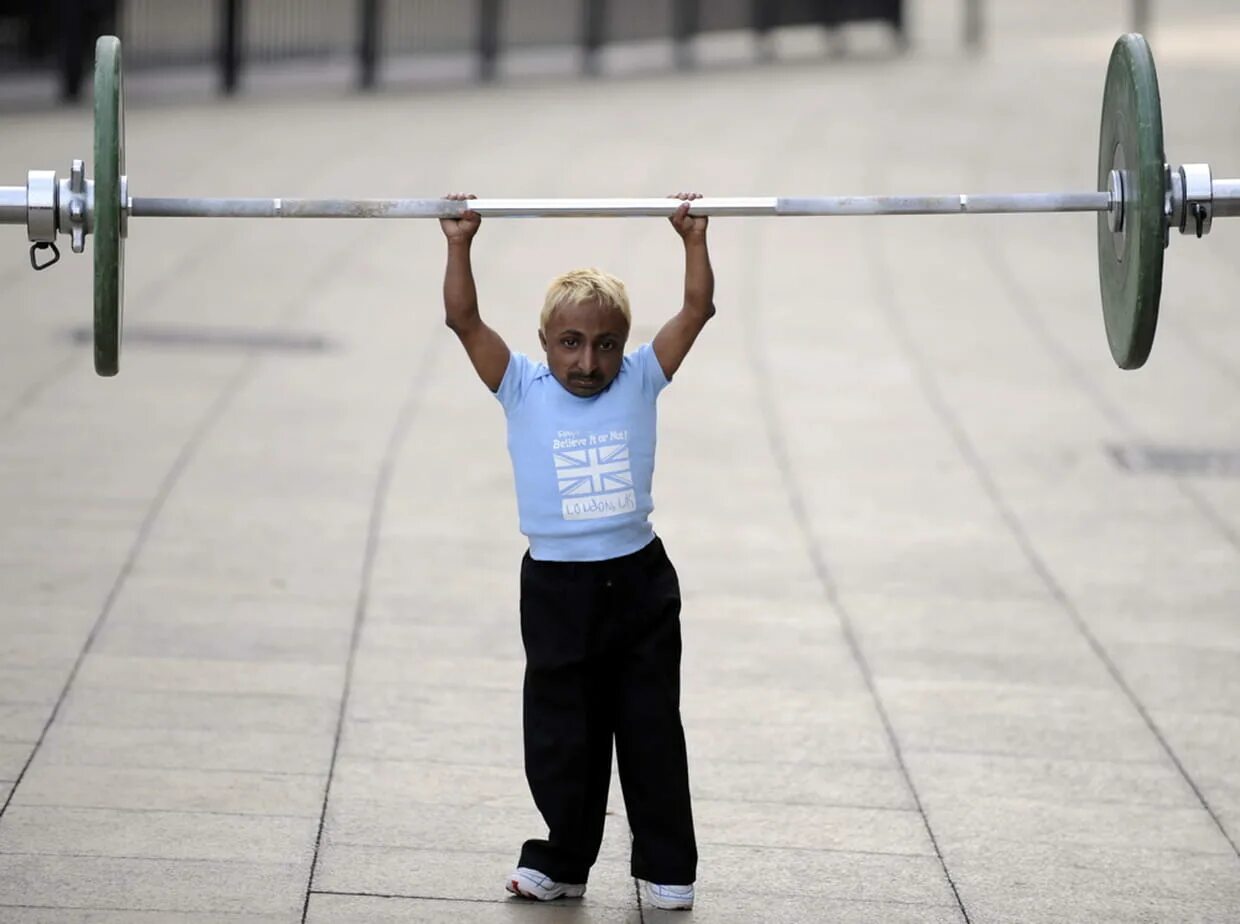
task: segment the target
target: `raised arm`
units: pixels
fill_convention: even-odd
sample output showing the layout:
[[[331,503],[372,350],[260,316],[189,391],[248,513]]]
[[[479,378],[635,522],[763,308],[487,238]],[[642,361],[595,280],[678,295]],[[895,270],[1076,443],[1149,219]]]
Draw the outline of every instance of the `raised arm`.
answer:
[[[683,241],[685,249],[685,276],[684,299],[681,310],[663,325],[651,344],[656,357],[666,377],[670,380],[679,368],[705,324],[716,313],[713,301],[714,277],[710,262],[706,238],[708,217],[689,215],[689,201],[702,197],[697,193],[681,193],[674,197],[686,200],[670,220]]]
[[[441,219],[440,223],[446,238],[448,249],[443,291],[446,323],[462,343],[479,377],[493,393],[498,391],[510,360],[510,351],[503,339],[481,319],[471,263],[471,245],[481,223],[481,216],[468,210],[458,219]],[[472,199],[474,195],[453,194],[446,197],[457,200]]]

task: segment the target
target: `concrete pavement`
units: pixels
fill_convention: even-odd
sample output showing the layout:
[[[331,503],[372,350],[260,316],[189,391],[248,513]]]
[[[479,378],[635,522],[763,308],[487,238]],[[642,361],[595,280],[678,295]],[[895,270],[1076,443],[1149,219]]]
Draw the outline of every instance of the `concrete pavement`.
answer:
[[[1240,918],[1240,483],[1240,379],[1235,226],[1220,220],[1207,241],[1172,240],[1158,338],[1146,369],[1122,374],[1110,362],[1102,332],[1091,216],[994,216],[893,219],[716,221],[711,230],[720,311],[662,401],[655,523],[680,571],[685,598],[684,710],[702,860],[695,911],[678,917],[642,908],[628,873],[625,808],[615,785],[603,853],[583,901],[540,907],[509,900],[501,888],[521,840],[542,831],[521,775],[516,517],[501,414],[441,321],[442,239],[432,223],[133,222],[128,245],[125,351],[118,379],[97,380],[75,332],[89,322],[90,261],[69,255],[51,273],[31,273],[18,229],[5,232],[0,278],[0,920],[17,922],[480,921],[1226,922]],[[351,96],[327,88],[255,90],[230,103],[174,98],[149,81],[131,84],[127,155],[133,195],[428,195],[458,189],[508,196],[987,191],[1091,188],[1105,59],[1128,5],[993,3],[987,54],[962,57],[952,22],[918,12],[915,52],[890,60],[863,29],[855,56],[825,61],[803,34],[775,66],[720,63],[686,75],[642,70],[594,82],[555,78]],[[603,265],[629,282],[639,342],[678,306],[680,245],[663,222],[491,222],[474,248],[484,314],[517,350],[536,351],[536,311],[548,278],[573,265]],[[1240,171],[1238,15],[1221,2],[1159,4],[1153,42],[1162,81],[1169,158]],[[0,113],[3,182],[90,151],[84,111]],[[1150,447],[1184,463],[1150,471]]]

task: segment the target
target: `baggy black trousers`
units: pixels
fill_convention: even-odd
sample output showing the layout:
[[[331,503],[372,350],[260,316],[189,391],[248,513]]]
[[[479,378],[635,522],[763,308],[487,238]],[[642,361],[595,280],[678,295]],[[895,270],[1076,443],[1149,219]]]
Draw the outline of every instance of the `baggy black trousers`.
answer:
[[[585,883],[601,844],[610,778],[613,741],[632,838],[631,875],[657,883],[687,884],[695,881],[697,856],[690,801],[685,740],[679,709],[681,640],[679,579],[658,538],[641,550],[625,557],[597,562],[547,562],[524,557],[521,569],[521,628],[526,657],[523,709],[526,776],[535,802],[549,829],[548,839],[526,841],[518,865],[535,868],[561,883]]]

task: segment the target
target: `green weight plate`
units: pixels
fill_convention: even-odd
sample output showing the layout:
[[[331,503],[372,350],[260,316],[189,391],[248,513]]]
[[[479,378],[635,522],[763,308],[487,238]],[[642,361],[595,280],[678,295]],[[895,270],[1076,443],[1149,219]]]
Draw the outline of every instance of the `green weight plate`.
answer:
[[[118,372],[122,328],[124,243],[121,202],[121,178],[124,174],[124,121],[121,44],[115,36],[102,36],[97,40],[94,88],[94,153],[95,165],[94,188],[94,359],[96,372],[102,376],[112,376]]]
[[[1111,232],[1106,212],[1098,215],[1098,253],[1104,321],[1112,357],[1121,369],[1136,369],[1145,363],[1154,339],[1162,282],[1164,249],[1166,237],[1165,198],[1167,182],[1160,97],[1154,62],[1149,46],[1140,34],[1121,35],[1114,46],[1107,71],[1101,120],[1098,178],[1100,190],[1107,190],[1111,169],[1121,170],[1123,181],[1123,221],[1121,231]]]

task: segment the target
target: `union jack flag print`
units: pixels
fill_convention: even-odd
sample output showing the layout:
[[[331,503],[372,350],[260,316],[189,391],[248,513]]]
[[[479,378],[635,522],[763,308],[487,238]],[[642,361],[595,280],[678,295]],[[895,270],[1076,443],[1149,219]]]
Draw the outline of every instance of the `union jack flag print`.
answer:
[[[632,489],[633,485],[628,445],[623,443],[579,450],[554,452],[554,459],[560,496],[573,497]]]

